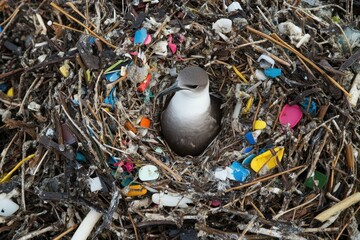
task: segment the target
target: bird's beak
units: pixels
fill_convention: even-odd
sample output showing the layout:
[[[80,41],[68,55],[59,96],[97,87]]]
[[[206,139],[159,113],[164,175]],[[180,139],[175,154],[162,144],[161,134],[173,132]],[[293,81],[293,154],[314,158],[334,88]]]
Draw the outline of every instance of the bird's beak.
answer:
[[[175,83],[168,88],[164,90],[159,93],[158,93],[157,97],[162,97],[171,93],[176,92],[180,90],[182,90],[185,88],[181,88],[178,84],[178,81],[175,82]]]

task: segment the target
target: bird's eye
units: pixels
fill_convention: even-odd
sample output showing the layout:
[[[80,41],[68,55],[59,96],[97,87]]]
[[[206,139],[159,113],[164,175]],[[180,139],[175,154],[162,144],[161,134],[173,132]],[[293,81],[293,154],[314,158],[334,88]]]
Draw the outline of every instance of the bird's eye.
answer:
[[[191,89],[194,89],[198,87],[198,85],[187,85],[185,86]]]

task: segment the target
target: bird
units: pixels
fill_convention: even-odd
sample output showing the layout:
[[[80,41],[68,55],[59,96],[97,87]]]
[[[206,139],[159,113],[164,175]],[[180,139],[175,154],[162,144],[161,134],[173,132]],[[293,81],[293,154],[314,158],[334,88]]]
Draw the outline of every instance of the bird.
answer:
[[[207,72],[202,68],[198,66],[189,66],[180,71],[174,84],[159,93],[157,97],[163,97],[171,93],[175,93],[168,103],[164,110],[162,111],[160,121],[161,131],[164,138],[171,150],[180,156],[197,156],[202,153],[219,133],[222,115],[220,107],[221,103],[220,99],[209,94],[209,78]]]

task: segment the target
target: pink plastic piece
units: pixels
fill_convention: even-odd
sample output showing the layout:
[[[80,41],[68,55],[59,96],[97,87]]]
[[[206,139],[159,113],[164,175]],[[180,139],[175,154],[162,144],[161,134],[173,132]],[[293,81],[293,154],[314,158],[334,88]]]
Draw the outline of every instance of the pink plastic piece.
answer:
[[[173,38],[171,34],[170,36],[169,34],[168,45],[172,53],[175,54],[177,50],[177,48],[176,44],[172,43]]]
[[[280,115],[279,120],[282,125],[286,125],[289,124],[290,126],[290,128],[294,128],[302,118],[302,112],[300,106],[296,105],[290,105],[286,104],[283,108]]]
[[[124,170],[130,173],[131,172],[134,170],[134,166],[133,163],[129,162],[125,162],[121,161],[122,162],[118,162],[114,164],[115,167],[119,167],[119,166],[123,168],[123,170]]]
[[[151,35],[149,34],[148,34],[144,42],[145,45],[147,45],[151,43],[152,39]]]
[[[221,205],[221,201],[216,199],[215,199],[210,202],[210,203],[212,207],[217,207]]]

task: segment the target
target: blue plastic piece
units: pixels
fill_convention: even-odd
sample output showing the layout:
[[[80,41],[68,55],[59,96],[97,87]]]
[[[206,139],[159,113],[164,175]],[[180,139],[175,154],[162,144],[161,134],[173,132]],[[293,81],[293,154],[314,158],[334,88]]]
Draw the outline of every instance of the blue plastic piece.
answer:
[[[254,137],[253,132],[249,131],[251,132],[249,132],[245,134],[245,138],[249,144],[255,145],[256,143],[256,139]]]
[[[95,44],[95,38],[94,37],[90,37],[89,39],[89,43],[92,45]]]
[[[147,36],[147,30],[144,28],[142,28],[138,30],[135,33],[134,40],[134,44],[143,44]]]
[[[278,77],[282,75],[282,70],[279,68],[267,68],[269,69],[265,69],[264,73],[267,77],[274,78]]]
[[[10,87],[11,86],[7,83],[1,83],[0,86],[0,91],[4,92],[5,94],[7,91]]]
[[[243,167],[241,163],[237,162],[233,162],[230,166],[230,167],[233,171],[233,173],[235,180],[242,182],[246,181],[247,177],[249,176],[250,172],[247,168]]]
[[[108,161],[110,168],[114,169],[115,171],[117,168],[117,166],[113,166],[119,161],[112,156],[110,156],[108,160]]]
[[[105,75],[106,80],[110,81],[108,82],[113,82],[120,78],[121,76],[120,77],[120,72],[118,71],[114,72],[112,72]]]
[[[243,153],[245,154],[250,153],[253,149],[255,147],[251,146],[248,146],[250,147],[246,147],[243,149]]]
[[[315,101],[311,101],[310,106],[309,105],[310,98],[311,97],[306,97],[303,102],[300,103],[301,108],[305,111],[307,111],[308,109],[308,111],[311,116],[315,116],[317,112],[317,103],[316,105]],[[308,105],[309,106],[309,110],[308,107]]]
[[[108,104],[112,106],[113,109],[115,106],[115,102],[119,101],[117,100],[119,99],[115,96],[115,92],[116,88],[114,87],[110,92],[108,96],[106,97],[104,101],[106,105],[107,104]]]
[[[245,158],[242,163],[244,165],[250,165],[251,161],[258,155],[255,154],[251,154]]]
[[[79,162],[86,162],[86,158],[85,155],[80,152],[76,152],[76,154],[75,159]]]
[[[1,26],[0,25],[0,34],[3,30]]]

